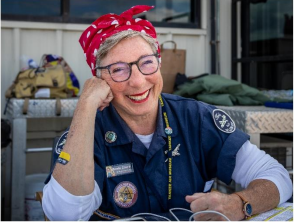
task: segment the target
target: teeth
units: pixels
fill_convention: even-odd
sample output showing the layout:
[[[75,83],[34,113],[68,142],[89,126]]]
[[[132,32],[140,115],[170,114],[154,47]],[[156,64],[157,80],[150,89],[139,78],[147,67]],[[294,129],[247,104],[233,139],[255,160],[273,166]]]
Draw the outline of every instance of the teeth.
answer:
[[[143,94],[144,95],[138,96],[127,96],[131,99],[137,101],[143,100],[143,99],[147,98],[149,91],[148,89],[148,91]]]

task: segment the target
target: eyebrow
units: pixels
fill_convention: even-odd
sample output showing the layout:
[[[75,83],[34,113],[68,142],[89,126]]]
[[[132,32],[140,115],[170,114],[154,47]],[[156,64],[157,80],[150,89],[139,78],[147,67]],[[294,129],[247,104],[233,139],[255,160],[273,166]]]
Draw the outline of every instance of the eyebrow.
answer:
[[[116,62],[112,63],[108,65],[107,66],[118,63],[131,63],[137,61],[142,58],[147,56],[154,55],[157,53],[153,53],[151,54],[146,54],[142,55],[136,60],[129,62],[125,62],[120,60]],[[104,67],[106,67],[105,65]]]

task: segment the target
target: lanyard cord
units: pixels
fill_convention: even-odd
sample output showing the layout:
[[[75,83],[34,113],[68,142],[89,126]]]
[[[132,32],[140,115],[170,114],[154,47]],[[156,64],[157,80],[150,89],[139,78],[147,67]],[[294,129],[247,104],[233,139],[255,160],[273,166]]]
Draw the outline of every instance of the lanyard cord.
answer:
[[[171,129],[169,125],[169,122],[166,110],[166,108],[164,105],[163,99],[162,98],[160,94],[159,98],[162,109],[162,112],[164,120],[166,126],[165,129],[165,133],[167,134],[168,138],[168,154],[167,152],[168,160],[168,209],[170,208],[172,196],[172,144],[171,133],[172,133]]]

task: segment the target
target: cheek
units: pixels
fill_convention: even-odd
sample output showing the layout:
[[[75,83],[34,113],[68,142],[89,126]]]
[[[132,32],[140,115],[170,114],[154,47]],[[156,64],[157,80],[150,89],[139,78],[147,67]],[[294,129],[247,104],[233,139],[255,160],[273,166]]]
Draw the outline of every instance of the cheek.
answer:
[[[155,73],[156,74],[149,76],[151,77],[150,82],[151,82],[156,86],[162,89],[163,85],[163,81],[162,76],[160,72],[159,72]]]
[[[112,92],[114,96],[116,96],[120,93],[124,91],[126,87],[124,83],[117,83],[112,80],[110,76],[111,75],[105,74],[103,74],[102,77],[103,81],[104,79],[110,87]]]
[[[112,81],[112,82],[109,83],[109,85],[113,94],[114,98],[115,99],[119,98],[123,96],[124,96],[124,92],[126,88],[125,84],[120,83],[118,84]]]

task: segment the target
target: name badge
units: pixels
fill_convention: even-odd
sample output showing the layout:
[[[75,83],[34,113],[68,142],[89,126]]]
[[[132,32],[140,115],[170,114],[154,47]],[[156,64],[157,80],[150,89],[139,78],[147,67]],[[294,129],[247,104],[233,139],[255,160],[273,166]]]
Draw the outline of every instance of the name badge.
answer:
[[[129,174],[134,173],[133,163],[121,163],[123,164],[118,164],[114,165],[106,166],[106,172],[107,178],[109,178],[117,176]]]

